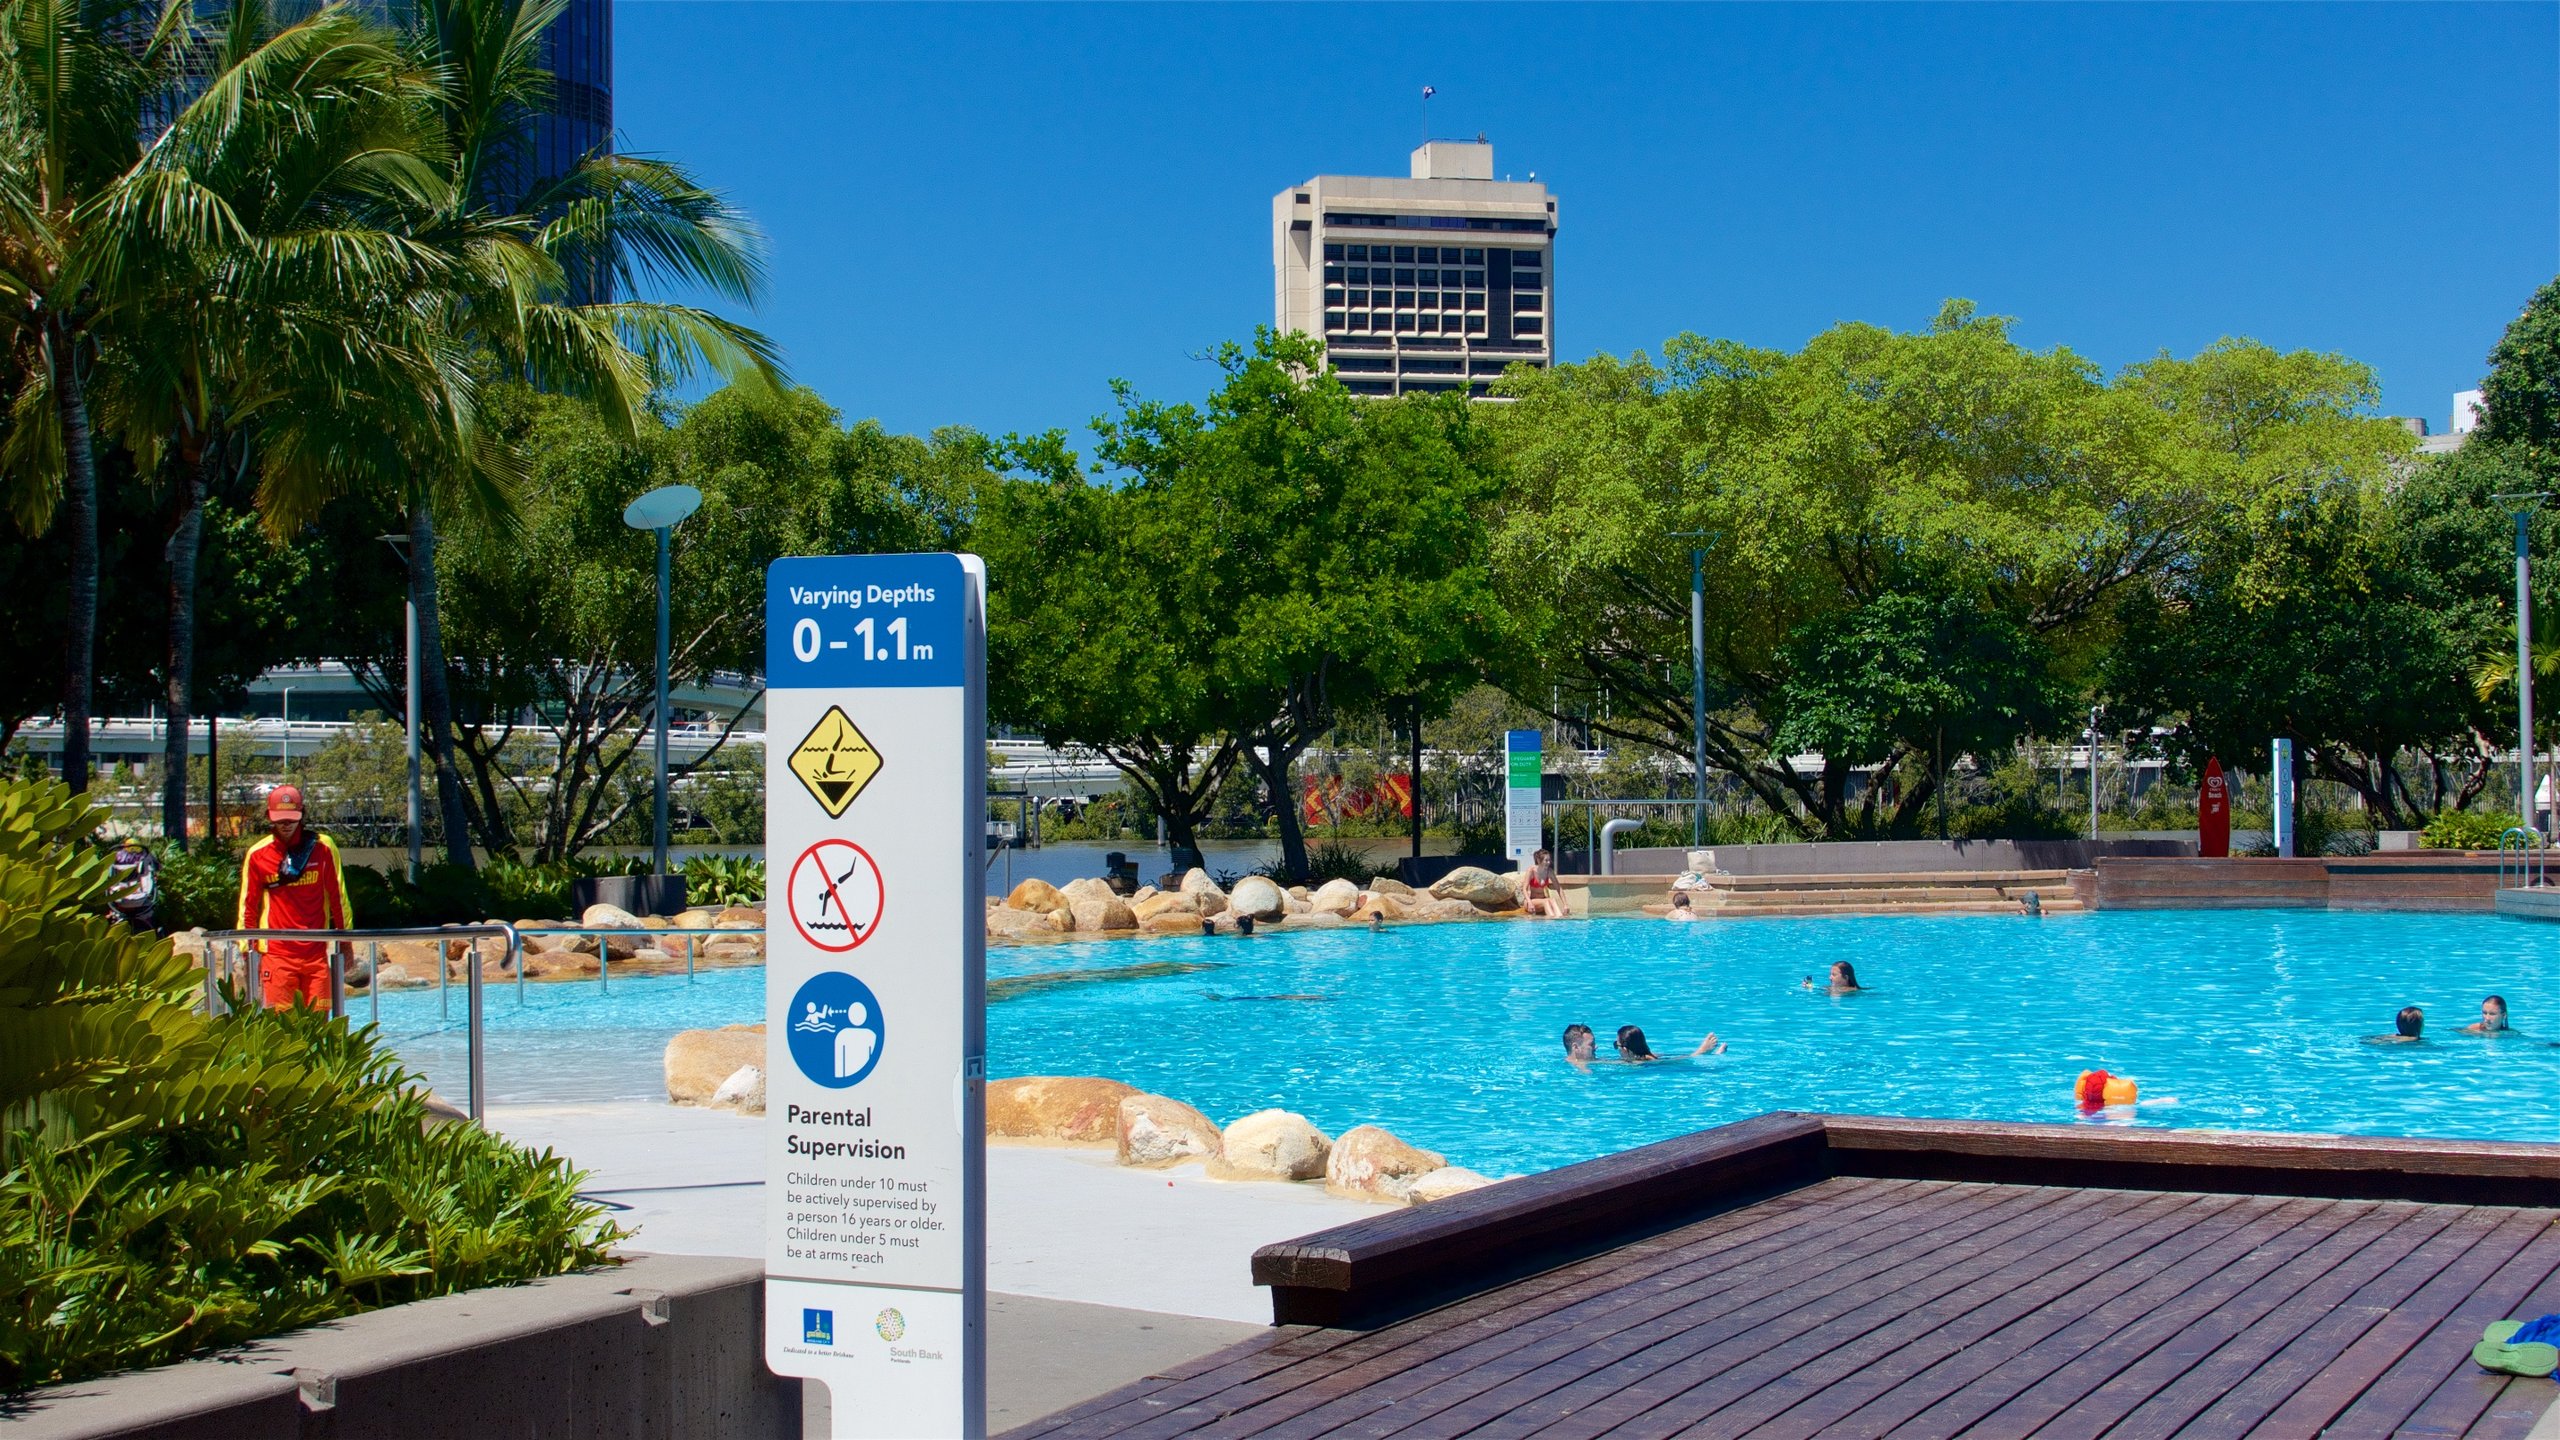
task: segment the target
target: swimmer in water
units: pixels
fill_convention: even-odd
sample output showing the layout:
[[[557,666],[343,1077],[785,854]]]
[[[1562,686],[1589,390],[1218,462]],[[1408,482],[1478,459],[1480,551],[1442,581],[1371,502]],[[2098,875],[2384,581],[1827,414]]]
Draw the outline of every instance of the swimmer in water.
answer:
[[[1667,1057],[1652,1051],[1641,1029],[1633,1025],[1623,1025],[1617,1031],[1616,1044],[1620,1058],[1624,1063],[1639,1064],[1662,1062],[1681,1057]],[[1690,1052],[1692,1057],[1722,1052],[1725,1046],[1711,1031],[1694,1051]]]
[[[2494,1034],[2513,1033],[2508,1024],[2507,1004],[2502,997],[2494,994],[2483,999],[2481,1006],[2481,1019],[2476,1023],[2463,1027],[2459,1033],[2474,1034]]]
[[[1588,1025],[1573,1023],[1565,1027],[1562,1039],[1568,1063],[1580,1070],[1587,1071],[1596,1058],[1596,1044],[1594,1032]]]
[[[1699,918],[1696,911],[1692,908],[1690,897],[1686,892],[1674,894],[1670,903],[1671,907],[1665,918],[1672,921],[1694,921]]]
[[[1827,990],[1831,995],[1841,995],[1860,991],[1864,988],[1859,983],[1850,962],[1840,961],[1830,966]],[[1817,982],[1808,975],[1802,982],[1803,989],[1813,991],[1817,989]]]
[[[2395,1018],[2396,1034],[2363,1037],[2365,1043],[2386,1044],[2421,1043],[2424,1019],[2422,1010],[2415,1005],[2405,1007],[2398,1012]]]

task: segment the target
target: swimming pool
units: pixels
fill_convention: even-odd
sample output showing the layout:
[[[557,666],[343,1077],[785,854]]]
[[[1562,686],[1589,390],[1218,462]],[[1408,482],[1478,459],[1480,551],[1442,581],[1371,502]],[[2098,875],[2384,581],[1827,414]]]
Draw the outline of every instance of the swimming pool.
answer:
[[[998,949],[989,964],[996,976],[1180,960],[1217,967],[1195,973],[1036,989],[989,1007],[991,1074],[1102,1074],[1183,1099],[1222,1121],[1274,1104],[1300,1111],[1331,1132],[1368,1121],[1497,1176],[1539,1170],[1777,1108],[2050,1122],[2076,1118],[2068,1088],[2078,1070],[2100,1066],[2142,1081],[2139,1124],[2560,1141],[2560,990],[2550,974],[2560,928],[2494,916],[2263,911],[2157,911],[2047,917],[1868,917],[1673,924],[1637,919],[1441,926],[1264,937],[1109,942]],[[491,1090],[500,1099],[658,1095],[658,1057],[672,1029],[757,1018],[762,970],[729,970],[682,978],[533,988],[534,1005],[517,1013],[507,990],[492,990]],[[1731,1049],[1691,1064],[1574,1070],[1561,1061],[1560,1031],[1577,1020],[1608,1036],[1622,1023],[1641,1024],[1659,1052],[1685,1051],[1713,1029]],[[2520,1034],[2491,1038],[2455,1034],[2490,991],[2506,996]],[[2422,1045],[2367,1046],[2405,1002],[2426,1007],[2429,1037]],[[1838,998],[1800,988],[1837,958],[1853,960],[1868,991]],[[403,1044],[432,1073],[458,1070],[459,1037]],[[433,1017],[432,991],[385,996],[385,1030],[399,1033],[403,1014]]]

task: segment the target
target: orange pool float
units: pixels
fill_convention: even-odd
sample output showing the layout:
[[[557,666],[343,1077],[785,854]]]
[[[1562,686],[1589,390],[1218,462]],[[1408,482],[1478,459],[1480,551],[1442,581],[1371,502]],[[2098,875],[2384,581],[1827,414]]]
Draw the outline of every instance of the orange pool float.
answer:
[[[2137,1082],[2130,1078],[2110,1075],[2107,1071],[2101,1069],[2081,1072],[2074,1084],[2075,1101],[2083,1108],[2094,1109],[2104,1106],[2131,1105],[2138,1103],[2139,1094]]]

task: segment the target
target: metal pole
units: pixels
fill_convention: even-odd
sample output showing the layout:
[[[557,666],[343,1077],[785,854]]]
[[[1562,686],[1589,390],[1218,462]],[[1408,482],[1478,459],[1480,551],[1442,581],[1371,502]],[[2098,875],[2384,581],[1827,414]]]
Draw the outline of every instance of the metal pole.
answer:
[[[1690,621],[1693,679],[1692,689],[1695,805],[1693,812],[1693,846],[1704,846],[1704,821],[1707,810],[1707,780],[1704,657],[1704,548],[1693,548],[1693,575]]]
[[[290,695],[292,687],[282,687],[282,722],[283,728],[281,769],[289,777],[290,769]]]
[[[407,772],[406,817],[408,837],[408,877],[413,884],[422,872],[421,781],[420,748],[420,687],[417,610],[414,597],[406,604],[406,756]]]
[[[2515,511],[2515,562],[2517,665],[2517,691],[2519,702],[2519,816],[2527,828],[2541,829],[2535,805],[2533,695],[2532,684],[2530,566],[2528,535],[2529,511]]]
[[[2099,708],[2091,707],[2087,732],[2090,816],[2090,840],[2095,841],[2099,834],[2098,722]]]
[[[656,732],[655,742],[656,782],[654,826],[654,875],[667,874],[668,824],[668,662],[670,642],[670,615],[669,611],[671,527],[662,526],[658,528],[658,603],[656,645]]]

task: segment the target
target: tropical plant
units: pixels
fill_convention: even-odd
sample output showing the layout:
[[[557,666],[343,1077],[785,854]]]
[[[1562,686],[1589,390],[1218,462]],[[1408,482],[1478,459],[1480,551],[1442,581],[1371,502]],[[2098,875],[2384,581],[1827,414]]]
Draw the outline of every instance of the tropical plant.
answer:
[[[402,1073],[374,1034],[314,1013],[236,1006],[236,1014],[200,1013],[201,974],[165,942],[125,929],[100,913],[107,861],[90,839],[100,813],[57,782],[0,784],[0,1393],[150,1363],[378,1306],[601,1264],[618,1232],[575,1193],[581,1176],[554,1155],[528,1153],[473,1125],[433,1122],[416,1079]]]
[[[2445,850],[2491,850],[2497,848],[2505,832],[2523,823],[2514,813],[2498,811],[2444,810],[2432,817],[2421,832],[2420,843],[2423,848]]]
[[[697,855],[676,867],[685,882],[687,903],[701,907],[763,904],[766,897],[766,869],[764,860],[746,856]]]

